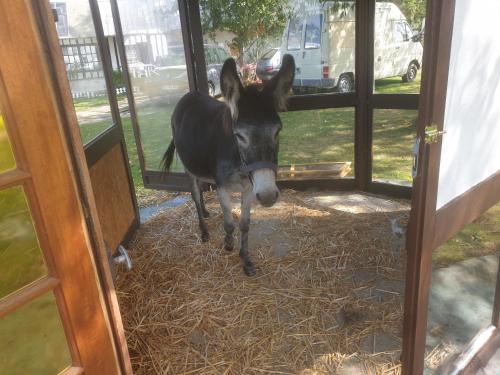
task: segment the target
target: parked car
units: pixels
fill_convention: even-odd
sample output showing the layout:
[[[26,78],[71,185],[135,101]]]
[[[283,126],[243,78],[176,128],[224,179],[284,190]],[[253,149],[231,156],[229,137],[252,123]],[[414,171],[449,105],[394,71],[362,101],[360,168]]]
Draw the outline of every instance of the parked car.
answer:
[[[182,45],[168,46],[168,54],[157,58],[154,64],[154,68],[142,84],[141,88],[148,96],[180,96],[189,91],[189,85],[185,60],[184,48]],[[212,96],[220,95],[220,74],[224,61],[231,56],[220,46],[207,44],[205,46],[205,57],[209,94]]]
[[[354,85],[355,49],[355,9],[353,3],[343,3],[328,1],[311,6],[304,14],[297,15],[289,20],[282,36],[281,54],[287,53],[294,56],[296,67],[294,86],[304,87],[336,88],[340,92],[346,92],[353,91]],[[404,15],[395,4],[388,2],[376,2],[376,8],[375,27],[374,74],[375,79],[397,76],[401,76],[404,82],[413,81],[416,77],[422,61],[423,49],[420,38],[410,27]]]
[[[280,48],[271,48],[264,52],[259,59],[257,63],[256,72],[257,77],[263,81],[269,80],[279,71],[281,64],[281,53]]]

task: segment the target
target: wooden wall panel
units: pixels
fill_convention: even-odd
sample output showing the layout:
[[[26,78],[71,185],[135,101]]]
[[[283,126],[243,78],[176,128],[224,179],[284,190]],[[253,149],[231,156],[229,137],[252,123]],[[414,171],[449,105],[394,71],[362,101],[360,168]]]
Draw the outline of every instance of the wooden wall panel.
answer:
[[[127,174],[125,160],[122,148],[122,143],[118,143],[112,148],[98,161],[90,168],[90,175],[99,217],[104,239],[108,248],[114,253],[120,243],[124,241],[135,222],[135,218],[134,204]]]

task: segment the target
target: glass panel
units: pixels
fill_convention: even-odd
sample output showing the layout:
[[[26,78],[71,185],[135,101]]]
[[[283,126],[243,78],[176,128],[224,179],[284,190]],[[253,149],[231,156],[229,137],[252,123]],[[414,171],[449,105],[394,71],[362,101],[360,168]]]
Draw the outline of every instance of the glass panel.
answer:
[[[397,0],[393,3],[377,0],[375,22],[375,42],[374,65],[375,93],[419,93],[420,87],[421,68],[423,52],[423,29],[425,21],[426,0],[406,1]]]
[[[500,250],[500,204],[497,204],[451,239],[437,249],[433,255],[433,266],[428,315],[426,354],[426,374],[433,374],[447,373],[444,369],[461,353],[472,338],[482,329],[487,327],[491,324]]]
[[[411,110],[398,110],[376,109],[373,115],[373,180],[411,186],[412,180],[413,146],[416,138],[416,122],[419,111]]]
[[[0,111],[0,173],[11,169],[15,168],[16,164],[13,153],[8,136],[3,118]]]
[[[29,284],[47,274],[37,237],[33,224],[29,208],[27,204],[24,192],[21,187],[15,187],[0,191],[0,298],[4,297],[9,294]]]
[[[38,298],[10,314],[0,319],[0,374],[5,375],[19,375],[23,374],[54,375],[71,365],[71,357],[68,349],[64,332],[60,319],[54,296],[51,292]]]
[[[287,53],[293,56],[297,67],[293,90],[295,94],[309,94],[329,92],[349,92],[354,90],[355,56],[355,1],[328,2],[317,0],[304,1],[294,0],[282,2],[263,2],[257,6],[247,2],[232,2],[231,6],[219,7],[211,0],[200,0],[200,9],[206,49],[211,46],[221,46],[229,51],[231,55],[238,63],[245,84],[259,83],[267,81],[277,74],[281,65],[282,56]],[[219,94],[219,72],[214,73],[207,65],[209,85],[214,87],[214,96]]]
[[[56,10],[58,16],[56,26],[59,37],[59,41],[66,67],[67,76],[69,80],[74,106],[77,116],[83,143],[87,143],[113,125],[113,123],[101,59],[90,8],[88,1],[72,1],[68,10],[65,1],[50,0],[52,8]],[[114,30],[104,30],[110,32],[107,37],[110,48],[114,46]],[[109,23],[108,16],[103,13],[103,24]],[[116,57],[113,61],[113,67],[118,69]]]
[[[280,136],[279,163],[281,166],[295,164],[306,164],[301,168],[307,168],[307,175],[314,177],[336,177],[353,176],[354,168],[354,108],[342,108],[340,109],[331,109],[300,111],[292,111],[280,113],[283,126]],[[301,172],[295,172],[293,176],[299,178]]]
[[[160,161],[171,139],[170,119],[175,105],[182,95],[189,91],[189,87],[178,7],[178,2],[173,0],[148,0],[144,1],[130,0],[118,0],[121,21],[127,58],[131,76],[147,169],[157,171],[160,167]],[[121,118],[126,134],[132,125],[128,113]],[[175,171],[183,171],[182,163],[177,158],[171,168]]]

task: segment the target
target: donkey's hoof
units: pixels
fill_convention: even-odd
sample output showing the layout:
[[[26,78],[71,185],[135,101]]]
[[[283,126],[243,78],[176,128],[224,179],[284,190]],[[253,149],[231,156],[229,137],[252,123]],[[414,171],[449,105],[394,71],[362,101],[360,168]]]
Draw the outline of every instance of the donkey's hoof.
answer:
[[[234,249],[234,239],[231,237],[226,237],[224,241],[224,249],[227,251],[233,251]]]
[[[251,277],[256,275],[256,271],[254,265],[252,264],[244,264],[243,267],[244,271],[247,276]]]
[[[201,241],[203,242],[207,242],[209,240],[209,236],[210,237],[208,232],[203,232],[201,235]]]
[[[207,219],[208,218],[210,217],[210,213],[206,210],[205,209],[202,213],[203,218]]]

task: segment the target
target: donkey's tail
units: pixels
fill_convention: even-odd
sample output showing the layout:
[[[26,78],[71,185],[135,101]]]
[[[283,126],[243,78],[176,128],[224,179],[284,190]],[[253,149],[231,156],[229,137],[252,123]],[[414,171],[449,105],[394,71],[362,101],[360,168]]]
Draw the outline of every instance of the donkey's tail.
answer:
[[[168,173],[170,171],[171,165],[173,161],[175,150],[175,145],[174,140],[172,140],[162,159],[161,168],[164,173]]]

